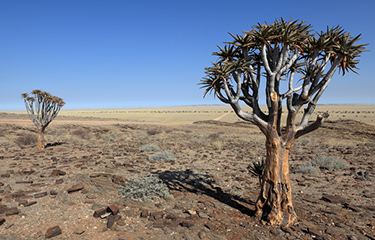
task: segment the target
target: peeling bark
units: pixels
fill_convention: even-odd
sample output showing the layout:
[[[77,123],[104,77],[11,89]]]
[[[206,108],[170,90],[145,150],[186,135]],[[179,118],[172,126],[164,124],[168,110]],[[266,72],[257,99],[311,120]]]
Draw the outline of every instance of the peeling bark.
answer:
[[[267,149],[266,167],[263,174],[261,189],[260,194],[257,200],[256,205],[257,212],[256,215],[271,225],[291,226],[296,219],[296,216],[292,202],[292,196],[289,172],[289,162],[288,160],[291,144],[284,146],[277,138],[271,137],[267,137],[267,141],[266,145]]]

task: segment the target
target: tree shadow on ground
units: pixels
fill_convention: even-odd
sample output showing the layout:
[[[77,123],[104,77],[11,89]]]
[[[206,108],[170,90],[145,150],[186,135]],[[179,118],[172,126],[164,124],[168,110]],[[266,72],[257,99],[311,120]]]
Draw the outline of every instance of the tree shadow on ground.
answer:
[[[238,210],[242,213],[251,216],[255,216],[255,210],[250,209],[245,205],[252,205],[256,204],[253,201],[245,199],[239,196],[226,193],[218,186],[210,175],[193,173],[192,171],[187,170],[185,171],[173,171],[157,172],[158,176],[167,186],[171,190],[183,191],[187,191],[193,193],[199,193],[204,194],[213,198],[229,206]]]

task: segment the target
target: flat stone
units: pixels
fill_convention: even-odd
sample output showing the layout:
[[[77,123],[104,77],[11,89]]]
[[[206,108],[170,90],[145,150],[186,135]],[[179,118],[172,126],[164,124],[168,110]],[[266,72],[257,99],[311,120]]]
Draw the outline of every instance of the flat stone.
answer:
[[[80,228],[75,228],[74,230],[73,228],[73,233],[78,234],[76,235],[81,235],[86,231],[84,229]]]
[[[103,209],[98,209],[94,211],[94,215],[92,215],[96,218],[97,218],[105,214],[106,212],[107,214],[107,208],[101,208]]]
[[[78,184],[73,186],[66,191],[69,193],[76,192],[81,190],[84,189],[84,185],[82,184]]]
[[[153,223],[153,227],[156,228],[162,228],[166,226],[167,224],[166,220],[162,219],[158,220]]]
[[[114,176],[111,177],[113,183],[120,185],[125,185],[125,182],[128,180],[124,178],[119,176],[114,175]]]
[[[34,182],[32,180],[26,181],[28,180],[24,181],[16,181],[16,184],[30,184]]]
[[[215,226],[213,223],[209,222],[207,222],[204,226],[209,229],[212,230]]]
[[[22,204],[26,207],[31,206],[37,203],[37,201],[33,201],[31,202],[27,202],[24,204]]]
[[[113,213],[111,214],[115,215],[119,212],[119,208],[115,205],[111,205],[107,207],[107,211]]]
[[[52,227],[48,229],[47,230],[45,234],[46,239],[47,238],[51,238],[59,235],[62,234],[61,228],[59,226],[56,226]]]
[[[51,176],[61,176],[66,175],[66,172],[65,172],[61,170],[54,170],[51,174]]]
[[[57,184],[60,184],[64,182],[64,180],[62,179],[58,179],[54,182]]]
[[[194,222],[186,220],[184,220],[179,224],[183,227],[188,227],[189,228],[194,226]]]
[[[40,198],[48,195],[48,193],[47,192],[44,192],[36,194],[35,193],[34,198]]]
[[[322,197],[322,200],[333,203],[340,203],[342,204],[348,201],[346,199],[339,196],[330,195],[326,195]]]
[[[149,215],[149,211],[148,210],[144,210],[140,213],[140,217],[143,218],[147,218]]]
[[[18,208],[8,208],[10,209],[6,210],[5,214],[6,216],[15,215],[19,213],[19,212]]]
[[[108,229],[112,228],[112,227],[114,224],[116,218],[114,217],[116,216],[110,215],[108,218],[107,223],[107,227]]]

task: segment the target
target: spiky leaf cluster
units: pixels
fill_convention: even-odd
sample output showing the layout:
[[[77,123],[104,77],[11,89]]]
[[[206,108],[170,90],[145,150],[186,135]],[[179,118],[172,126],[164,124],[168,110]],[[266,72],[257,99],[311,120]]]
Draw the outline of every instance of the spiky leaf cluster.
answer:
[[[45,127],[56,117],[60,110],[65,104],[62,98],[54,96],[47,92],[36,89],[30,93],[24,93],[21,95],[24,100],[27,112],[31,120],[39,127]]]

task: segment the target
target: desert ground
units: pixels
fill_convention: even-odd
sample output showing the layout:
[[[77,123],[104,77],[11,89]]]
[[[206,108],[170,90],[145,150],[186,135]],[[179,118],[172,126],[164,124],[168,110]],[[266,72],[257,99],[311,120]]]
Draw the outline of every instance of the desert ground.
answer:
[[[47,146],[44,151],[36,151],[36,129],[24,111],[9,111],[0,113],[0,239],[14,240],[23,239],[138,239],[236,239],[240,240],[251,239],[375,239],[375,105],[319,105],[315,113],[328,111],[331,117],[321,128],[297,140],[290,156],[290,164],[293,200],[298,217],[295,226],[281,227],[267,226],[254,217],[254,205],[260,189],[258,179],[248,171],[247,167],[255,161],[261,161],[265,155],[265,139],[257,127],[238,119],[227,105],[152,108],[84,110],[63,110],[47,129],[45,135]]]

